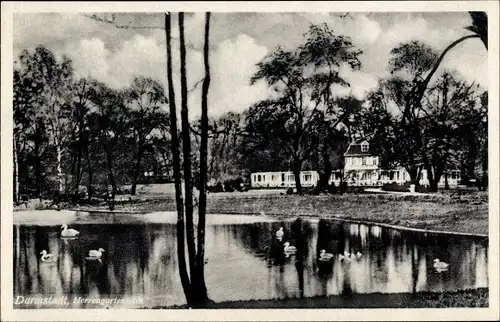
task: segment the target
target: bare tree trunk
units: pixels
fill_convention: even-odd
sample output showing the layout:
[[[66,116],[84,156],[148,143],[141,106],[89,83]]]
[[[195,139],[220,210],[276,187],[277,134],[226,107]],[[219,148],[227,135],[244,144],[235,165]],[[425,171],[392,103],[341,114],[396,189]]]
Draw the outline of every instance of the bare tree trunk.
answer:
[[[443,171],[443,170],[440,166],[436,166],[428,165],[427,167],[427,171],[429,183],[429,192],[437,192],[438,190],[438,184],[441,178]]]
[[[329,138],[327,137],[326,137],[323,143],[322,151],[320,152],[323,163],[323,169],[319,174],[319,178],[316,189],[317,193],[325,192],[328,188],[328,182],[331,175],[332,170],[332,166],[330,160],[328,145],[329,141],[328,143]]]
[[[294,158],[293,163],[293,172],[295,179],[297,194],[302,195],[303,191],[301,183],[300,176],[302,165],[302,160],[301,160]]]
[[[92,200],[93,191],[92,187],[93,183],[93,176],[92,165],[90,157],[90,148],[88,144],[87,143],[86,152],[87,169],[88,177],[87,190],[87,194],[88,202],[90,203]]]
[[[405,167],[406,170],[410,176],[410,183],[415,185],[418,186],[420,181],[421,167],[419,166],[410,165]]]
[[[184,209],[181,182],[180,156],[177,123],[177,119],[175,99],[175,92],[173,83],[172,66],[171,35],[171,18],[170,13],[165,13],[165,23],[167,50],[167,70],[170,116],[171,149],[172,154],[175,189],[175,193],[177,213],[177,251],[179,271],[181,283],[183,288],[187,303],[191,304],[191,290],[189,277],[187,271],[185,256],[185,248],[184,244],[185,240]]]
[[[59,193],[63,193],[65,189],[64,188],[64,180],[62,172],[62,154],[61,143],[56,137],[55,141],[56,155],[56,163],[57,173],[58,187]]]
[[[140,171],[140,167],[144,150],[144,149],[141,143],[137,154],[135,167],[133,171],[132,183],[131,190],[131,195],[136,195],[136,191],[137,181]]]
[[[85,108],[81,103],[77,105],[78,133],[78,141],[76,161],[75,180],[74,186],[75,194],[78,194],[82,175],[82,171],[83,149],[85,136],[84,135]]]
[[[185,202],[186,233],[191,280],[195,274],[195,257],[196,253],[194,237],[193,208],[193,187],[191,161],[191,142],[189,121],[188,104],[187,78],[186,69],[186,53],[184,31],[184,13],[180,11],[178,25],[179,23],[180,47],[180,66],[181,88],[181,115],[183,152],[184,178]]]
[[[114,204],[117,187],[115,176],[114,176],[112,155],[111,150],[110,144],[108,141],[106,144],[106,162],[108,174],[108,178],[112,188],[111,196],[108,196],[108,202],[109,208],[112,212],[114,209]]]
[[[200,155],[200,183],[199,188],[200,190],[198,212],[199,216],[198,225],[198,229],[196,265],[197,271],[193,286],[196,290],[198,303],[202,303],[208,299],[206,285],[204,275],[204,259],[206,206],[206,193],[207,173],[208,167],[207,162],[208,148],[208,96],[210,81],[209,48],[210,13],[206,12],[205,32],[204,55],[205,75],[202,87],[202,98],[201,107],[202,111],[201,120],[201,132]]]
[[[13,148],[14,166],[14,178],[13,176],[14,182],[14,200],[15,204],[19,204],[19,174],[18,155],[19,153],[17,145],[17,140],[15,134],[13,137]]]
[[[41,152],[42,130],[41,125],[42,127],[42,122],[39,118],[36,121],[36,126],[34,142],[35,148],[34,146],[35,154],[35,168],[36,184],[36,188],[37,196],[41,202],[42,196],[43,184],[42,171]]]

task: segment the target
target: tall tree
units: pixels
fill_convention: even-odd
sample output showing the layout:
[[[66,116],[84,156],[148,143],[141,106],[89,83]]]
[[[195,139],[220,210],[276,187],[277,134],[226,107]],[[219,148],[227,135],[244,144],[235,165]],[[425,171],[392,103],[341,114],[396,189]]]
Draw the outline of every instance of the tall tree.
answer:
[[[181,125],[183,152],[183,168],[184,190],[185,196],[184,203],[186,223],[186,239],[188,251],[189,264],[191,283],[193,283],[193,277],[196,273],[195,264],[196,248],[194,239],[193,200],[193,184],[192,175],[191,152],[191,141],[189,117],[188,102],[187,76],[186,69],[186,52],[184,28],[184,13],[180,12],[178,17],[180,50],[180,69],[181,91]]]
[[[481,11],[469,12],[472,20],[472,24],[464,28],[472,32],[471,34],[464,36],[456,40],[446,47],[441,54],[436,60],[425,78],[418,80],[418,83],[410,94],[412,107],[419,108],[426,90],[430,83],[432,78],[438,69],[441,63],[449,51],[459,44],[469,39],[479,38],[483,43],[487,51],[488,49],[488,18],[486,13]]]
[[[90,112],[91,102],[90,96],[92,92],[93,86],[98,86],[97,82],[93,79],[89,78],[81,78],[72,86],[73,106],[72,124],[73,128],[72,132],[74,167],[73,175],[74,179],[73,185],[74,193],[78,193],[82,177],[82,170],[84,162],[84,156],[86,156],[87,166],[88,185],[87,192],[89,200],[92,198],[92,171],[89,152],[90,146],[88,126],[88,116]]]
[[[167,57],[168,98],[171,122],[170,123],[171,147],[173,162],[176,206],[177,210],[177,253],[180,279],[188,304],[190,304],[192,296],[191,294],[190,279],[187,270],[185,255],[185,231],[184,208],[184,204],[182,192],[181,169],[181,164],[179,146],[179,142],[177,126],[177,115],[172,65],[171,18],[171,14],[166,12],[165,17],[166,45]]]
[[[350,96],[336,99],[332,101],[327,109],[316,114],[316,122],[313,135],[314,139],[317,143],[316,148],[316,153],[319,163],[317,168],[319,173],[319,178],[316,189],[317,192],[321,192],[327,189],[329,178],[336,162],[337,167],[343,164],[343,154],[351,140],[349,133],[349,128],[351,127],[350,120],[355,120],[362,109],[362,101],[351,95]]]
[[[477,85],[467,83],[459,79],[457,75],[446,71],[438,80],[436,84],[429,90],[424,99],[422,106],[422,114],[423,149],[421,150],[422,158],[427,172],[429,183],[429,192],[436,192],[438,188],[438,183],[443,175],[445,175],[448,169],[458,166],[459,161],[457,157],[462,146],[460,138],[463,137],[463,132],[468,125],[467,122],[463,122],[463,116],[471,113],[482,112]]]
[[[63,192],[65,188],[65,183],[63,171],[63,158],[68,146],[70,120],[71,116],[70,99],[71,101],[71,90],[73,70],[71,61],[64,55],[60,61],[50,50],[43,46],[37,46],[33,53],[25,50],[20,55],[19,73],[21,78],[25,78],[25,82],[31,83],[31,88],[30,90],[33,94],[30,104],[32,104],[36,121],[37,131],[36,136],[40,136],[42,127],[47,131],[55,156],[54,164],[57,189],[59,192]],[[41,176],[41,169],[37,169],[37,177]],[[38,143],[39,137],[36,141],[37,146],[35,150],[39,149]]]
[[[397,160],[398,164],[406,169],[413,183],[418,185],[422,168],[421,151],[424,147],[421,129],[421,115],[422,111],[420,106],[414,105],[412,94],[419,85],[419,81],[426,72],[431,69],[436,60],[437,55],[432,48],[418,41],[410,41],[399,45],[391,51],[392,56],[389,62],[391,76],[381,81],[379,85],[379,93],[383,95],[373,96],[374,102],[379,108],[383,106],[395,117],[392,121],[392,143],[393,160]]]
[[[280,130],[276,130],[273,137],[281,139],[283,150],[291,160],[292,168],[295,178],[297,193],[303,193],[299,175],[304,162],[315,146],[308,141],[311,135],[313,120],[318,112],[326,109],[331,106],[333,97],[332,88],[333,84],[348,85],[348,83],[339,76],[341,66],[346,65],[355,70],[360,68],[360,62],[358,57],[362,52],[356,49],[348,37],[337,35],[325,24],[320,26],[312,25],[306,35],[305,44],[293,51],[286,51],[279,49],[267,56],[257,66],[258,70],[251,79],[251,85],[260,80],[265,80],[270,88],[274,88],[275,94],[272,98],[259,102],[257,106],[269,108],[287,120]]]
[[[130,117],[129,122],[129,127],[132,132],[134,151],[134,164],[131,177],[132,182],[131,189],[131,194],[136,195],[137,180],[142,169],[141,162],[147,147],[151,145],[152,131],[159,128],[161,108],[167,103],[163,86],[154,79],[142,77],[136,77],[132,82],[130,88],[126,89],[124,94],[125,102],[129,110]]]
[[[209,46],[210,24],[210,12],[206,12],[205,17],[204,46],[204,60],[205,74],[202,87],[202,92],[201,109],[202,113],[201,118],[201,135],[200,158],[200,175],[198,215],[199,216],[198,223],[197,249],[196,260],[196,274],[193,281],[197,291],[197,302],[205,302],[208,298],[204,275],[205,234],[206,218],[206,188],[208,169],[207,159],[208,153],[208,96],[211,77],[210,72],[209,54],[210,50]]]
[[[182,159],[183,169],[184,189],[181,185],[181,161],[179,147],[175,102],[175,92],[173,87],[171,37],[171,22],[170,15],[166,14],[167,62],[167,70],[171,121],[172,151],[176,192],[176,200],[178,217],[177,222],[177,241],[180,277],[188,305],[192,307],[200,307],[206,305],[208,298],[204,275],[204,261],[206,201],[207,161],[208,127],[208,94],[210,82],[209,51],[209,36],[210,14],[206,13],[204,54],[205,72],[202,90],[202,104],[200,156],[200,201],[198,205],[198,218],[197,243],[195,242],[194,225],[193,183],[192,170],[193,165],[191,151],[191,127],[189,121],[188,97],[186,67],[186,52],[184,32],[184,13],[180,12],[178,17],[180,52],[181,104],[181,130],[183,150]],[[184,246],[186,242],[188,250],[189,275],[187,271]],[[185,198],[183,201],[182,194],[183,189]]]
[[[128,163],[129,155],[125,144],[127,132],[128,115],[123,96],[119,91],[112,89],[101,83],[97,83],[92,87],[91,100],[95,110],[89,117],[89,124],[90,130],[96,137],[98,142],[102,149],[105,159],[104,163],[107,175],[106,184],[106,189],[111,185],[111,193],[108,193],[109,210],[114,210],[114,202],[118,188],[119,178],[123,177],[123,166],[119,166]],[[117,174],[120,171],[122,171],[118,177]]]

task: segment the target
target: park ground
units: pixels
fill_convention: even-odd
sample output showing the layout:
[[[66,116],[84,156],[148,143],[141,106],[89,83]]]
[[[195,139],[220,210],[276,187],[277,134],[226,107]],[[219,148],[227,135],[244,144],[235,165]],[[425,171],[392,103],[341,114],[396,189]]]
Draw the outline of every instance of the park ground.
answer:
[[[489,223],[488,216],[488,192],[450,190],[430,195],[357,193],[350,193],[342,195],[286,195],[284,190],[251,190],[244,192],[231,192],[209,193],[207,197],[207,214],[241,214],[275,216],[281,218],[302,216],[307,217],[336,218],[343,220],[363,221],[415,229],[487,235]],[[474,307],[488,307],[488,289],[479,289],[454,292],[437,293],[364,295],[360,294],[352,295],[350,302],[340,297],[327,297],[270,301],[253,301],[213,303],[214,308],[295,308],[345,307],[351,305],[358,308],[369,307],[405,308]],[[137,196],[119,196],[114,213],[128,212],[145,213],[160,211],[176,211],[174,191],[172,185],[150,185],[141,187]],[[58,205],[59,209],[68,209],[88,211],[103,211],[102,215],[107,216],[107,204],[103,202],[91,206],[85,205],[78,206],[66,204]],[[39,208],[49,207],[48,204]]]
[[[297,308],[405,308],[470,308],[489,307],[489,292],[487,288],[480,289],[455,291],[438,293],[432,292],[423,292],[414,294],[410,293],[402,293],[384,294],[380,293],[368,294],[356,294],[292,299],[243,301],[236,301],[216,303],[211,302],[204,308],[221,309],[236,309],[240,308],[253,309]],[[165,309],[178,308],[185,308],[185,306],[178,306],[174,307],[160,307]]]
[[[426,194],[419,195],[403,194],[351,193],[340,195],[336,194],[308,195],[286,195],[284,190],[251,190],[244,192],[231,192],[211,193],[207,194],[207,214],[244,214],[255,215],[264,214],[268,216],[287,217],[309,217],[336,218],[346,220],[362,221],[418,229],[488,235],[488,192],[450,190],[430,195]],[[138,195],[134,196],[119,196],[114,212],[137,212],[142,213],[160,211],[176,211],[174,191],[172,185],[152,185],[140,187]],[[91,206],[85,205],[59,205],[64,209],[92,211],[105,210],[109,207],[106,203],[102,202]]]

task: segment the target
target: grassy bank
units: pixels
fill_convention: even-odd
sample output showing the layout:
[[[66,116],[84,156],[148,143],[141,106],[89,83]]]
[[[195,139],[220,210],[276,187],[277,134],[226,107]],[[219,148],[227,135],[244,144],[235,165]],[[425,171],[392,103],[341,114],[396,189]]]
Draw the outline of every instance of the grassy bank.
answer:
[[[273,194],[263,194],[259,195],[242,193],[209,194],[207,207],[208,213],[230,214],[261,214],[281,216],[310,216],[327,218],[335,217],[356,220],[367,221],[414,228],[478,234],[488,234],[488,194],[483,192],[464,195],[452,194],[438,194],[430,196],[413,196],[382,194],[358,194],[305,196]],[[173,196],[165,195],[149,198],[141,197],[135,200],[123,202],[117,205],[116,210],[145,212],[160,211],[175,211],[175,202]],[[103,204],[99,206],[81,208],[87,210],[107,209],[107,205]]]
[[[206,308],[213,309],[234,309],[243,308],[247,309],[284,308],[433,308],[488,307],[489,293],[487,288],[439,293],[424,292],[415,294],[406,293],[384,294],[357,294],[337,296],[317,297],[298,299],[275,300],[238,301],[217,303],[213,302],[208,304]],[[171,308],[186,308],[182,306],[178,307],[168,307]]]

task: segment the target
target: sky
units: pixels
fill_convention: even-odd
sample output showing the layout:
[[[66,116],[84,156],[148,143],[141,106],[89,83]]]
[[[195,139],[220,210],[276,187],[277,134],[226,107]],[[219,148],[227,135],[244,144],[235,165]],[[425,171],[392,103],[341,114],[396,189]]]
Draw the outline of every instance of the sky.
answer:
[[[340,90],[339,95],[353,94],[362,99],[370,89],[375,87],[379,78],[386,76],[390,50],[402,42],[420,40],[435,48],[439,52],[459,37],[471,33],[463,28],[472,22],[467,12],[432,12],[418,13],[354,12],[343,18],[337,13],[320,12],[292,13],[246,13],[212,13],[210,29],[210,60],[212,76],[209,98],[209,115],[217,116],[230,111],[241,112],[260,100],[267,98],[270,92],[262,81],[250,86],[250,79],[256,70],[256,64],[278,47],[293,50],[304,41],[304,34],[311,24],[327,23],[338,34],[349,36],[356,47],[362,50],[361,61],[361,70],[354,72],[344,68],[340,74],[351,84],[351,88]],[[122,29],[90,19],[82,14],[56,13],[14,13],[13,28],[14,61],[23,49],[32,49],[40,44],[46,46],[58,55],[66,55],[72,59],[77,77],[91,76],[115,88],[121,88],[130,84],[135,76],[153,77],[166,85],[166,58],[164,20],[164,13],[116,13],[117,24],[154,28]],[[190,118],[197,118],[201,113],[201,84],[193,89],[194,85],[203,78],[203,42],[205,17],[203,13],[188,13],[185,22],[185,36],[188,44],[187,55],[188,88],[192,90],[189,98]],[[443,61],[443,68],[454,69],[468,81],[478,83],[487,89],[487,52],[480,40],[471,38],[454,48]],[[173,15],[173,41],[174,79],[179,80],[179,68],[177,15]],[[180,100],[180,84],[176,81],[177,99]]]

